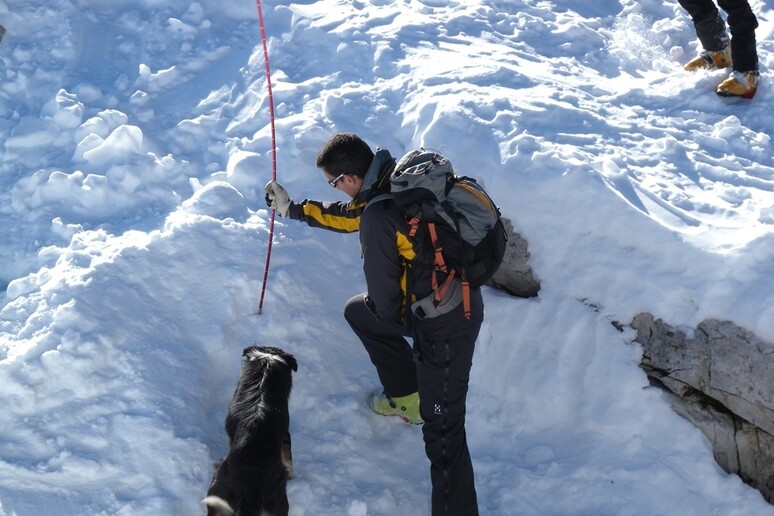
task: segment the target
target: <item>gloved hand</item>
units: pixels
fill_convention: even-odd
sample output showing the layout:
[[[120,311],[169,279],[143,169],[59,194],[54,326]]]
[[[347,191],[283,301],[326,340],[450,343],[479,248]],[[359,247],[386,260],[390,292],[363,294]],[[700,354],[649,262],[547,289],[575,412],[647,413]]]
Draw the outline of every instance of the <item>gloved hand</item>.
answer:
[[[265,187],[265,199],[268,207],[277,210],[282,217],[286,217],[288,213],[292,201],[284,187],[275,180],[272,180],[267,183]]]

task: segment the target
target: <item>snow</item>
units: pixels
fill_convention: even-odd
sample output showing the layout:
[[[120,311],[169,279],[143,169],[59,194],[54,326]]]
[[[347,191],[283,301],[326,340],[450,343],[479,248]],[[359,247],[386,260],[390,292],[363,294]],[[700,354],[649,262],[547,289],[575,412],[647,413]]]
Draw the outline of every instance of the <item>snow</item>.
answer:
[[[691,22],[676,2],[532,0],[263,2],[276,112],[278,179],[295,198],[339,199],[313,166],[318,147],[335,131],[353,131],[398,155],[417,146],[441,147],[460,172],[480,179],[529,244],[530,265],[543,286],[537,299],[519,299],[485,288],[486,318],[476,349],[468,403],[468,434],[482,515],[774,515],[758,492],[719,468],[702,433],[675,414],[638,367],[642,352],[631,330],[616,331],[643,310],[687,331],[709,316],[729,320],[774,341],[774,157],[771,76],[774,59],[774,0],[754,0],[763,83],[753,101],[720,99],[712,91],[725,72],[683,73],[680,65],[698,51]],[[292,515],[429,515],[429,471],[419,428],[371,415],[362,400],[378,384],[371,363],[340,314],[345,300],[364,289],[356,236],[327,233],[277,217],[263,314],[257,315],[271,222],[261,194],[272,173],[271,136],[263,54],[255,4],[230,0],[78,0],[0,0],[0,22],[7,30],[0,44],[0,481],[0,515],[199,514],[214,465],[227,451],[223,421],[237,378],[243,348],[254,343],[283,347],[299,360],[290,407],[296,475],[288,487]]]

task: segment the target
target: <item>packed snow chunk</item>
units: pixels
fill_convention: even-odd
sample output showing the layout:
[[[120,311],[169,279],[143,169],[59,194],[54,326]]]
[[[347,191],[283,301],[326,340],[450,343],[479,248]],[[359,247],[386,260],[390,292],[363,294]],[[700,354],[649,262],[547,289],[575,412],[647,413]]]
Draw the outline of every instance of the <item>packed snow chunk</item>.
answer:
[[[191,198],[182,203],[181,210],[186,213],[204,215],[220,219],[230,218],[239,222],[245,222],[249,215],[246,200],[238,190],[229,183],[221,181],[215,181],[197,190]]]
[[[71,129],[79,126],[82,122],[84,106],[78,99],[77,95],[69,93],[65,89],[60,89],[54,98],[47,102],[42,108],[41,113],[42,118],[50,118],[60,127],[66,129]]]
[[[152,73],[149,77],[149,90],[152,92],[158,92],[175,85],[180,81],[180,74],[177,66],[171,66],[171,67]]]
[[[82,192],[81,201],[87,209],[91,208],[96,209],[109,206],[113,196],[106,176],[95,174],[88,174],[84,179],[82,186]]]
[[[168,21],[169,26],[167,30],[173,34],[178,34],[185,39],[193,39],[197,33],[196,28],[178,19],[174,18],[169,18]]]
[[[194,119],[187,119],[179,122],[174,130],[171,134],[181,149],[191,152],[193,152],[200,148],[201,142],[206,140],[208,136],[208,127],[201,123],[203,117],[197,117]]]
[[[740,137],[743,132],[741,121],[735,115],[730,115],[719,122],[715,123],[711,135],[724,141],[728,141]]]
[[[52,146],[64,146],[71,143],[69,139],[69,135],[61,130],[58,124],[49,118],[45,120],[33,117],[23,117],[16,126],[12,129],[9,138],[5,141],[4,158],[6,159],[17,155],[22,158],[21,153],[26,150],[32,150],[32,154],[40,151],[40,149]]]
[[[79,99],[87,105],[92,105],[97,103],[103,99],[104,95],[101,89],[93,85],[86,83],[81,83],[74,88]]]
[[[769,207],[761,208],[758,220],[760,222],[763,224],[774,224],[774,206]]]
[[[143,133],[139,127],[131,125],[122,125],[115,129],[105,140],[102,144],[93,149],[84,152],[82,157],[85,161],[98,168],[102,168],[115,163],[115,164],[128,163],[133,156],[142,154]]]
[[[137,90],[131,95],[130,99],[130,103],[137,106],[142,106],[146,104],[150,101],[150,97],[145,91]]]
[[[134,193],[143,183],[146,178],[149,183],[152,182],[155,171],[146,173],[147,168],[137,164],[112,165],[105,173],[112,185],[117,185],[122,192],[128,194]],[[125,205],[132,205],[131,198],[126,198]],[[163,165],[159,164],[157,165],[163,167]]]
[[[196,2],[192,2],[186,11],[181,17],[182,21],[194,25],[200,25],[204,20],[204,8],[200,3]]]
[[[176,85],[180,79],[180,75],[177,66],[172,66],[166,69],[153,72],[149,66],[144,64],[139,64],[139,70],[138,77],[134,84],[136,88],[147,93],[157,93],[168,87]]]
[[[249,199],[254,200],[263,199],[263,188],[265,184],[271,177],[270,171],[270,156],[265,157],[253,152],[238,150],[230,155],[225,172],[221,171],[210,175],[213,180],[225,181],[233,185]]]
[[[37,272],[24,277],[13,280],[9,283],[6,292],[7,297],[9,300],[13,300],[23,295],[28,294],[40,288],[40,286],[44,284],[50,280],[52,276],[51,270],[47,268],[43,268]]]
[[[59,171],[48,172],[42,169],[31,176],[23,178],[16,183],[12,190],[12,206],[17,212],[26,209],[36,209],[46,204],[55,204],[72,198],[81,187],[84,177],[83,173],[79,171],[69,174]]]
[[[92,133],[87,135],[79,141],[73,154],[72,161],[77,162],[81,162],[86,161],[83,154],[98,148],[105,142],[104,138],[96,134]]]
[[[150,79],[151,71],[150,67],[142,63],[138,64],[138,74],[137,85],[144,85],[147,87]]]
[[[59,217],[55,217],[51,223],[51,229],[54,234],[66,240],[68,240],[76,233],[83,231],[83,226],[79,224],[70,224],[66,223]]]
[[[115,110],[106,110],[99,113],[94,117],[88,119],[75,130],[75,140],[81,143],[83,139],[92,134],[98,136],[103,139],[107,138],[112,131],[118,127],[128,123],[128,116],[122,112]]]

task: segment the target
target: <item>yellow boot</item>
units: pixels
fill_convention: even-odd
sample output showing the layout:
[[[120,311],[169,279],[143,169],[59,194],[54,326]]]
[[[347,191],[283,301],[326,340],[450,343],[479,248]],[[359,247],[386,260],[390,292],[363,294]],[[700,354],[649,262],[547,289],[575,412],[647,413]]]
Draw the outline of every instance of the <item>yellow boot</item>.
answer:
[[[758,81],[759,75],[759,71],[743,72],[733,71],[730,76],[717,87],[716,93],[721,96],[732,97],[739,97],[749,99],[753,98],[757,90]]]
[[[415,424],[422,424],[423,422],[419,410],[420,401],[418,393],[416,392],[407,396],[391,398],[382,392],[375,392],[370,395],[368,399],[368,404],[372,411],[380,415],[389,416],[398,416],[410,423]]]
[[[715,69],[720,69],[729,67],[732,63],[730,45],[727,45],[725,48],[718,51],[702,51],[700,55],[688,62],[684,67],[685,70],[691,72],[706,69],[710,70]]]

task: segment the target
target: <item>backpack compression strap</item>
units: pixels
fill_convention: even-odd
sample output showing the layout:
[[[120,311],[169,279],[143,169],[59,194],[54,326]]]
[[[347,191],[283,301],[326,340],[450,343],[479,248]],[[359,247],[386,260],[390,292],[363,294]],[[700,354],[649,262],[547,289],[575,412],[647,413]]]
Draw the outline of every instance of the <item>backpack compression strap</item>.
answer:
[[[449,271],[443,258],[442,251],[443,249],[438,240],[435,224],[429,221],[427,225],[434,251],[434,266],[432,274],[432,287],[435,293],[434,301],[436,306],[438,305],[452,284],[456,272],[453,268]],[[463,309],[465,317],[468,321],[471,317],[470,298],[470,288],[463,268],[461,275]],[[439,270],[447,275],[443,284],[439,288],[436,272]],[[415,232],[416,227],[419,223],[419,219],[413,218],[409,223],[412,227],[412,232]]]

